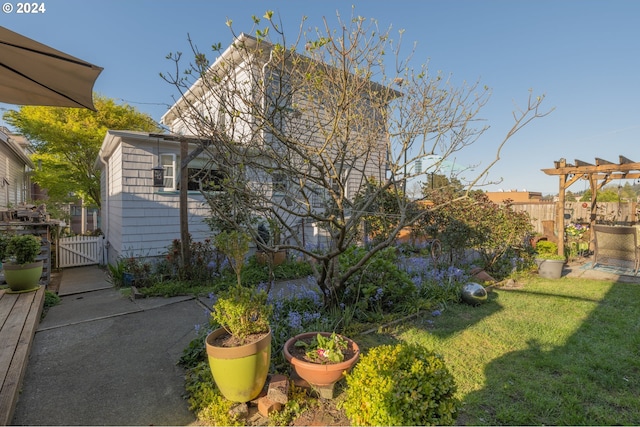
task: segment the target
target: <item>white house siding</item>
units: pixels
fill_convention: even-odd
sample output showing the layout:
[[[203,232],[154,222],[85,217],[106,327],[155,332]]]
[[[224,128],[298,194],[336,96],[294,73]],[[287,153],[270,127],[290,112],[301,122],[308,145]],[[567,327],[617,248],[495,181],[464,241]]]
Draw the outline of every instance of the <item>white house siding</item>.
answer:
[[[24,166],[14,161],[10,161],[9,164],[10,188],[10,195],[9,202],[15,205],[26,202],[27,196],[27,181]]]
[[[164,191],[153,187],[152,168],[158,161],[158,151],[162,154],[179,152],[179,145],[174,142],[159,142],[154,138],[131,133],[131,138],[116,136],[113,144],[105,144],[110,137],[108,132],[103,148],[112,147],[111,155],[108,159],[109,183],[108,195],[103,201],[103,206],[108,203],[108,208],[103,209],[103,223],[108,220],[108,225],[104,227],[109,245],[108,262],[113,264],[121,257],[153,257],[164,256],[173,240],[180,238],[179,199],[179,191]],[[188,220],[189,232],[194,240],[201,241],[211,236],[210,228],[203,220],[209,216],[209,211],[200,194],[196,192],[188,192]],[[126,135],[118,131],[119,135]]]
[[[8,148],[3,144],[0,147],[0,207],[7,207],[10,200],[10,186],[7,184],[13,181],[11,178],[9,171],[10,169],[9,165],[10,161],[10,152]]]
[[[8,145],[12,143],[5,141],[12,137],[0,130],[0,140],[2,140],[0,144],[0,206],[5,208],[10,204],[16,205],[24,202],[30,199],[29,180],[25,172],[25,161],[18,158],[18,157],[13,150],[18,150],[22,149],[15,143],[12,150]]]
[[[102,207],[101,211],[102,217],[103,230],[106,234],[106,239],[108,244],[107,257],[107,261],[112,264],[116,263],[121,251],[122,245],[122,206],[122,178],[121,169],[122,149],[119,144],[115,149],[108,161],[107,166],[107,178],[103,178],[103,181],[108,181],[106,196],[102,200]],[[103,176],[105,175],[103,170]]]

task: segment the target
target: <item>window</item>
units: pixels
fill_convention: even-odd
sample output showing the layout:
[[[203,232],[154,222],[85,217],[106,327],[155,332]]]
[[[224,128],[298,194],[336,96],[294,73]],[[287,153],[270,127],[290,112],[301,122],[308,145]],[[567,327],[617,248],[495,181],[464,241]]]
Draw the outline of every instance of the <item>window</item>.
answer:
[[[212,169],[209,164],[200,159],[197,159],[189,163],[187,170],[188,175],[187,188],[188,191],[221,191],[222,189],[225,176],[220,170]],[[175,191],[179,189],[179,166],[180,159],[176,154],[170,153],[160,155],[160,160],[161,164],[164,169],[164,181],[163,190],[168,191]]]
[[[176,154],[160,154],[160,161],[161,165],[164,169],[164,190],[176,190]]]
[[[224,174],[218,170],[202,168],[188,168],[188,191],[223,191]]]
[[[272,187],[273,195],[285,195],[288,189],[287,176],[283,173],[272,173]]]

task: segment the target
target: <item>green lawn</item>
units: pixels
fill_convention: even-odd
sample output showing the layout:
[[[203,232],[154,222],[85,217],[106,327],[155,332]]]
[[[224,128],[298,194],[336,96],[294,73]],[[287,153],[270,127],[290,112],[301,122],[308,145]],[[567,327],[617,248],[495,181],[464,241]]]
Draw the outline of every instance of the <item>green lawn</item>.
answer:
[[[438,316],[426,314],[392,334],[397,339],[420,343],[443,355],[457,382],[459,395],[463,403],[458,420],[458,424],[473,425],[640,425],[640,284],[631,284],[565,278],[556,281],[533,279],[517,290],[494,290],[488,302],[478,307],[452,303]],[[389,335],[376,337],[383,341],[390,339]]]

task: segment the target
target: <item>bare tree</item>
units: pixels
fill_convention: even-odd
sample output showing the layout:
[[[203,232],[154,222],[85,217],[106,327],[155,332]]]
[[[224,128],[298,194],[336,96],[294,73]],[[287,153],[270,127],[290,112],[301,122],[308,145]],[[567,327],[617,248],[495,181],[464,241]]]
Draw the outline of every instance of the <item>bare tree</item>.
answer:
[[[177,87],[182,95],[167,118],[174,131],[196,135],[208,141],[199,149],[208,154],[218,184],[204,191],[219,228],[240,229],[251,234],[260,248],[267,251],[290,250],[312,259],[316,278],[327,304],[333,303],[351,276],[360,271],[373,255],[392,244],[400,230],[418,220],[427,211],[415,209],[415,201],[405,197],[406,181],[419,173],[411,166],[426,155],[437,153],[444,159],[474,143],[487,128],[480,124],[479,112],[489,99],[489,89],[478,84],[456,87],[440,74],[431,75],[426,64],[417,69],[411,67],[411,56],[401,59],[401,43],[392,39],[390,30],[380,31],[375,22],[356,17],[345,21],[338,16],[335,30],[327,23],[311,32],[300,30],[292,41],[287,39],[270,11],[262,20],[255,18],[255,36],[233,33],[234,43],[223,52],[220,45],[214,46],[214,52],[219,55],[213,64],[191,43],[195,59],[183,72],[180,54],[170,55],[176,66],[175,74],[162,76]],[[361,242],[363,219],[386,214],[394,218],[387,234],[370,247],[368,254],[355,265],[341,269],[337,259],[349,246]],[[514,114],[515,124],[496,150],[496,161],[503,144],[525,124],[546,114],[538,111],[544,97],[530,98],[526,109]],[[261,220],[270,225],[272,239],[260,238],[257,225]],[[486,174],[488,168],[467,184],[466,192]],[[386,211],[381,213],[378,202],[384,195]]]

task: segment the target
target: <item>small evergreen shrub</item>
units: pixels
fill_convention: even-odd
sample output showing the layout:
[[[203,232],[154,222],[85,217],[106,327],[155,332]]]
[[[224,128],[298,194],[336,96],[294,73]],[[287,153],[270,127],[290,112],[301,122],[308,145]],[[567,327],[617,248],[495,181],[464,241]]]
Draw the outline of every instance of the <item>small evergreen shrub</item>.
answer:
[[[536,247],[536,253],[539,255],[553,255],[557,254],[558,248],[557,244],[553,242],[545,240],[541,240],[537,242]]]
[[[28,235],[17,235],[10,238],[5,250],[5,256],[15,257],[15,263],[21,265],[35,262],[37,257],[41,251],[41,240],[37,236],[26,234]]]
[[[347,385],[344,407],[346,415],[354,425],[452,425],[457,415],[458,401],[455,397],[456,387],[452,374],[448,371],[442,358],[429,350],[415,344],[402,343],[394,346],[384,345],[372,348],[346,377]]]
[[[550,241],[540,240],[536,245],[536,258],[542,259],[553,260],[564,260],[565,258],[564,256],[558,255],[558,247],[556,243]]]
[[[235,337],[242,342],[251,334],[268,332],[270,330],[269,319],[272,313],[273,306],[267,303],[267,293],[261,290],[245,287],[240,285],[236,285],[231,288],[220,296],[214,305],[213,310],[211,314],[212,318],[216,323],[225,328],[227,332]]]

